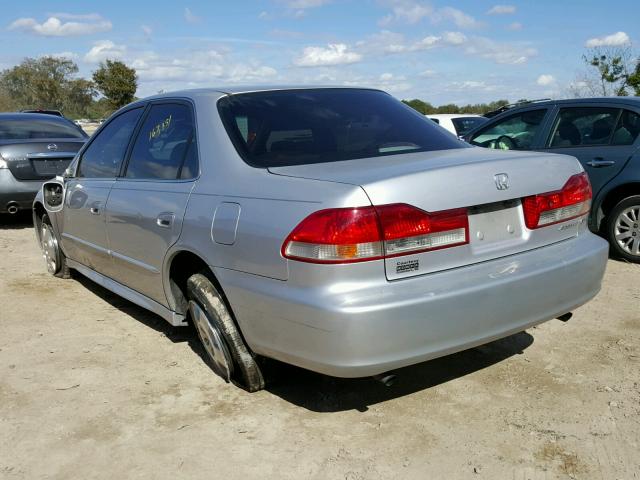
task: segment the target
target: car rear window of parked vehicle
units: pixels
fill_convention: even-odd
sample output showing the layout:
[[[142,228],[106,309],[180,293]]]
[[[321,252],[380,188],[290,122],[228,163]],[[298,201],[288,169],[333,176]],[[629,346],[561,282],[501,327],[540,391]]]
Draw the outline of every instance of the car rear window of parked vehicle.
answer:
[[[612,141],[612,145],[630,145],[635,142],[640,132],[640,115],[634,112],[627,110],[623,110],[613,135]]]
[[[144,108],[140,107],[124,112],[113,119],[102,129],[96,133],[94,138],[82,155],[76,176],[91,178],[112,178],[118,176],[132,133]]]
[[[555,148],[564,147],[587,146],[629,145],[637,138],[640,128],[639,116],[633,112],[617,108],[603,107],[571,107],[561,109],[555,122],[550,139],[550,147]]]
[[[153,105],[143,123],[133,147],[126,173],[126,178],[172,180],[194,178],[197,174],[195,164],[196,153],[193,120],[190,107],[184,104],[169,103]]]
[[[82,139],[86,137],[80,130],[69,122],[63,119],[57,119],[53,117],[41,119],[13,119],[0,121],[0,140],[7,140],[38,139],[60,139],[65,138]]]
[[[218,103],[218,108],[227,131],[242,158],[252,166],[265,167],[331,162],[404,153],[463,148],[467,148],[465,144],[441,131],[432,121],[383,92],[374,90],[340,89],[311,89],[307,90],[272,91],[232,95],[222,98]]]

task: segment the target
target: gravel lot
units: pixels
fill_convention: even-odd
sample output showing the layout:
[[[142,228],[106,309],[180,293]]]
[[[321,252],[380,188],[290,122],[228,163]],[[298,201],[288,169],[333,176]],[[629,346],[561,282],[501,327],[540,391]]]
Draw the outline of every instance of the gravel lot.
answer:
[[[432,478],[542,479],[565,478],[625,479],[640,478],[640,266],[610,261],[602,292],[594,301],[576,311],[569,323],[555,321],[488,345],[398,371],[400,381],[390,389],[370,379],[340,380],[277,364],[273,366],[274,383],[265,391],[250,395],[216,378],[200,359],[196,339],[189,329],[174,329],[160,319],[78,276],[73,280],[59,280],[47,275],[27,217],[0,219],[0,479],[139,478],[313,478],[317,479]]]

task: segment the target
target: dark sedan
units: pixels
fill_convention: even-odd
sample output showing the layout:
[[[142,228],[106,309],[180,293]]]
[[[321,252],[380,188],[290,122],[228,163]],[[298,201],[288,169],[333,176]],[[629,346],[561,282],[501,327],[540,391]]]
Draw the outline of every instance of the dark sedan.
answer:
[[[16,213],[22,209],[31,209],[33,200],[43,181],[62,174],[78,151],[89,137],[76,125],[66,118],[46,114],[26,113],[0,113],[0,213]]]
[[[567,154],[576,157],[587,172],[593,188],[593,198],[589,225],[592,231],[602,233],[609,241],[613,252],[618,256],[636,263],[640,263],[640,98],[626,97],[610,98],[586,98],[569,100],[539,101],[508,109],[465,136],[465,140],[476,146],[500,149],[529,150]],[[540,175],[548,174],[541,171]]]

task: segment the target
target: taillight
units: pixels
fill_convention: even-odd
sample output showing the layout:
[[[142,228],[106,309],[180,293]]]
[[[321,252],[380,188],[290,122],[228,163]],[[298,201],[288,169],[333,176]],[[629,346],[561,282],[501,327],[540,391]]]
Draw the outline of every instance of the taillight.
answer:
[[[405,204],[392,204],[374,207],[346,208],[322,210],[310,215],[295,228],[285,241],[282,248],[282,255],[287,258],[316,263],[345,263],[363,261],[410,254],[460,245],[468,243],[468,220],[466,208],[430,213]]]
[[[592,195],[591,186],[587,174],[583,173],[571,176],[561,190],[523,198],[522,202],[526,226],[530,229],[534,229],[566,221],[587,214],[590,208]]]

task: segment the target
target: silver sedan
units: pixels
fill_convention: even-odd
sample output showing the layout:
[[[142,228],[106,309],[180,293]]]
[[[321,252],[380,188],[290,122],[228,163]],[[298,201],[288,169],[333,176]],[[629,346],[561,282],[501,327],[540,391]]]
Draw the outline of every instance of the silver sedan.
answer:
[[[493,151],[471,147],[382,91],[351,88],[223,88],[177,92],[143,99],[121,109],[105,122],[78,154],[64,176],[45,184],[34,202],[34,221],[49,272],[67,278],[71,268],[177,326],[194,325],[213,371],[252,392],[265,386],[260,361],[265,356],[334,376],[358,377],[375,375],[492,341],[569,312],[598,293],[607,257],[607,243],[587,230],[585,221],[591,202],[591,186],[577,159],[563,155]]]

